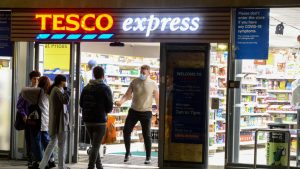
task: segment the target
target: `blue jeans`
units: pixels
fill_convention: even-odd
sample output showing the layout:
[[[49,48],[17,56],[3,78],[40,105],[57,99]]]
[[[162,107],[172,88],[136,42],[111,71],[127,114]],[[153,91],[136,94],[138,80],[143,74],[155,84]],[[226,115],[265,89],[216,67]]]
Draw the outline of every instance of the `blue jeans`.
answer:
[[[43,153],[46,149],[50,141],[50,137],[48,133],[48,131],[42,131],[35,129],[31,129],[31,147],[33,155],[33,160],[36,161],[41,161],[43,157]],[[51,158],[53,158],[53,154],[51,154]]]
[[[28,158],[28,162],[32,162],[32,153],[31,149],[32,151],[31,144],[31,139],[30,128],[26,126],[25,129],[25,136],[26,150],[26,154]]]

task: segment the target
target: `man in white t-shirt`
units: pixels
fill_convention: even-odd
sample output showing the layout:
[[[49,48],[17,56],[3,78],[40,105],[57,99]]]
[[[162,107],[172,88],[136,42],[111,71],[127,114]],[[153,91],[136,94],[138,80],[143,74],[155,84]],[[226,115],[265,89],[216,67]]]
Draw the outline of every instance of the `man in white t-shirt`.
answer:
[[[128,162],[130,154],[130,150],[131,132],[139,120],[142,127],[142,133],[144,138],[144,142],[146,151],[146,157],[145,164],[151,164],[151,127],[152,109],[153,95],[156,102],[157,110],[159,110],[159,94],[158,87],[155,81],[154,81],[149,78],[150,72],[150,66],[146,65],[142,65],[140,71],[140,77],[133,80],[130,85],[125,94],[120,100],[115,102],[116,106],[121,106],[125,101],[132,99],[132,103],[128,113],[123,131],[124,142],[126,151],[124,162]]]

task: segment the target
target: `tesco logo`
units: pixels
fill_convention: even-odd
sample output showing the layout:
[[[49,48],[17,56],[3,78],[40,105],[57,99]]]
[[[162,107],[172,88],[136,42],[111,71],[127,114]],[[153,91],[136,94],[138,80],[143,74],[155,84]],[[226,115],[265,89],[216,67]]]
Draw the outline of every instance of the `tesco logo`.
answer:
[[[163,31],[172,31],[170,32],[179,31],[184,32],[191,31],[193,32],[198,30],[200,26],[200,18],[198,17],[173,17],[175,18],[168,17],[164,17],[160,18],[153,16],[155,15],[150,15],[147,19],[146,17],[140,18],[141,17],[134,18],[130,17],[125,19],[122,25],[122,30],[126,32],[132,31],[135,32],[145,32],[146,37],[150,36],[151,32],[158,30]]]
[[[97,15],[92,13],[91,14],[87,14],[83,15],[75,14],[36,14],[35,17],[36,19],[40,20],[40,30],[44,30],[43,31],[47,30],[48,25],[53,31],[64,31],[73,32],[81,30],[89,32],[94,31],[107,31],[111,29],[114,23],[114,21],[111,15],[107,14],[101,14]]]

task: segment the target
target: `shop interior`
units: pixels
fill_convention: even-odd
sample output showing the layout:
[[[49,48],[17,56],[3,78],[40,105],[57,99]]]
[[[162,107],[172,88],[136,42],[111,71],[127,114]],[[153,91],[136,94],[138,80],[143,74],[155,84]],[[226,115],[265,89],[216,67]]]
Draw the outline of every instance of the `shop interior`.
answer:
[[[300,8],[270,8],[269,47],[269,55],[267,60],[236,60],[236,80],[240,81],[240,89],[236,89],[235,97],[238,97],[240,101],[236,101],[234,105],[239,110],[234,114],[238,114],[240,120],[237,126],[239,126],[239,154],[235,162],[246,164],[254,164],[254,151],[255,129],[261,129],[279,128],[290,129],[291,134],[290,165],[300,167],[296,160],[297,154],[297,138],[299,138],[297,131],[299,124],[297,120],[297,98],[294,102],[293,96],[299,91],[297,89],[300,70],[300,39],[299,32],[300,28],[299,19]],[[279,143],[273,136],[271,137],[270,133],[260,132],[258,134],[257,164],[262,165],[287,165],[287,158],[288,154],[287,145],[288,140],[287,136],[281,135],[283,143]],[[222,166],[223,162],[218,163],[218,159],[224,159],[223,154],[219,152],[224,147],[225,129],[226,123],[222,117],[223,108],[221,105],[219,109],[214,111],[216,114],[215,122],[210,121],[210,145],[217,150],[213,152],[210,159]],[[224,95],[219,94],[222,90],[217,88],[217,96],[222,102]],[[216,66],[211,65],[211,69],[215,69]],[[211,85],[213,77],[211,73]]]
[[[90,73],[88,63],[92,61],[103,67],[105,70],[107,84],[111,87],[113,94],[114,100],[119,99],[126,91],[131,80],[139,76],[139,69],[141,65],[146,64],[150,65],[151,69],[151,79],[155,81],[159,84],[160,50],[160,43],[124,43],[124,46],[122,45],[115,46],[111,43],[85,43],[81,43],[81,72],[84,83],[85,86]],[[215,124],[212,126],[217,126],[218,120],[225,122],[225,111],[226,81],[228,49],[227,44],[221,44],[213,43],[211,46],[210,56],[211,54],[210,98],[220,98],[220,110],[210,110],[210,124]],[[100,151],[104,163],[118,163],[123,164],[123,160],[125,149],[123,142],[123,138],[122,131],[127,113],[130,105],[130,101],[128,101],[121,107],[114,107],[113,112],[109,114],[114,119],[116,134],[116,140],[113,142],[102,147]],[[151,130],[153,153],[152,151],[153,166],[157,166],[158,144],[158,132],[159,128],[158,123],[158,118],[154,99],[153,102],[153,114]],[[131,149],[133,156],[145,156],[142,134],[140,125],[138,123],[137,125],[132,133],[132,143],[133,145]],[[80,125],[79,152],[81,157],[85,155],[89,145],[89,140],[83,124]],[[216,151],[219,145],[223,144],[223,149],[225,145],[224,142],[225,132],[221,135],[212,131],[210,133],[210,145],[209,149],[212,151]],[[138,165],[143,163],[138,162],[142,160],[137,160],[133,163]],[[221,129],[225,131],[225,128]]]

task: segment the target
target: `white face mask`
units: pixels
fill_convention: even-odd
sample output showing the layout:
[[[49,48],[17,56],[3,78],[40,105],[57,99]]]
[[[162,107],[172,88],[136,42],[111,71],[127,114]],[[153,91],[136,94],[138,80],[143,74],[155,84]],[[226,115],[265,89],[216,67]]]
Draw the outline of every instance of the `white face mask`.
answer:
[[[142,80],[146,80],[146,75],[142,74],[141,73],[139,78]]]

